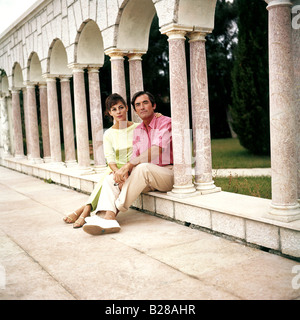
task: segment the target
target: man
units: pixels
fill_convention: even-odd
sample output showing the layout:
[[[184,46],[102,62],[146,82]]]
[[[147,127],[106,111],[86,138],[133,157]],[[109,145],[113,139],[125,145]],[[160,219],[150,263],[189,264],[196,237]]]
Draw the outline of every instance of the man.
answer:
[[[98,235],[108,233],[117,232],[121,229],[116,219],[116,217],[119,211],[124,212],[128,210],[130,206],[142,192],[147,192],[157,190],[164,192],[170,191],[174,185],[173,166],[173,157],[171,127],[171,118],[164,116],[157,118],[154,115],[156,107],[155,99],[151,93],[143,91],[139,91],[134,95],[131,102],[136,112],[143,121],[134,131],[133,140],[133,154],[132,159],[114,174],[106,177],[103,183],[101,193],[96,211],[97,213],[104,212],[105,216],[101,218],[97,215],[90,218],[85,218],[87,222],[82,229],[89,234]]]

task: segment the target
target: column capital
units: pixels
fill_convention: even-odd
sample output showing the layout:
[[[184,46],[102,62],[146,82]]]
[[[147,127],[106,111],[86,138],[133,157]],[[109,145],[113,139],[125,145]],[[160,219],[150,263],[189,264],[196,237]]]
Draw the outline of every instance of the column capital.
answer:
[[[59,77],[60,81],[63,82],[69,82],[71,77],[73,76],[71,75],[63,75]]]
[[[142,56],[147,53],[145,52],[141,52],[137,51],[135,52],[129,52],[127,55],[127,56],[129,59],[129,61],[138,60],[142,61],[140,60],[142,60]]]
[[[101,66],[99,65],[95,66],[97,65],[93,66],[89,66],[88,69],[88,73],[99,73]]]
[[[87,68],[87,65],[80,64],[76,63],[72,63],[68,65],[68,68],[72,69],[73,72],[84,72],[84,69]]]
[[[291,7],[293,5],[291,1],[292,0],[265,0],[268,5],[267,8],[269,10],[271,8],[279,6],[289,6]]]
[[[161,28],[160,31],[162,34],[166,34],[169,38],[170,39],[185,39],[185,35],[189,32],[191,32],[193,31],[193,27],[189,27],[175,24],[171,24]]]
[[[105,54],[108,55],[111,59],[112,60],[124,60],[124,56],[128,53],[126,52],[125,52],[119,49],[115,48],[111,48],[107,50],[106,49]]]
[[[36,83],[28,81],[27,81],[25,83],[24,81],[24,85],[27,87],[25,88],[35,88],[36,84]]]
[[[194,42],[201,41],[205,42],[206,41],[205,36],[206,38],[207,33],[201,32],[190,32],[192,33],[188,33],[187,36],[189,39],[189,43]]]
[[[47,82],[56,81],[56,76],[55,75],[47,74],[43,74],[42,76],[45,80]]]

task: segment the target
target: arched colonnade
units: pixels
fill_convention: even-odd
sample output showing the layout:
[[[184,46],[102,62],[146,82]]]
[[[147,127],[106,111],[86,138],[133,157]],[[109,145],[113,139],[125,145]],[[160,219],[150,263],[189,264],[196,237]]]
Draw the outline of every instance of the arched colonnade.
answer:
[[[197,190],[204,193],[217,191],[212,178],[212,171],[208,92],[205,47],[205,36],[213,29],[216,0],[39,0],[34,6],[0,37],[0,68],[6,72],[1,78],[1,95],[0,104],[3,115],[1,123],[3,151],[7,154],[12,153],[15,158],[24,158],[20,102],[21,90],[24,103],[24,115],[28,160],[34,163],[47,162],[58,164],[62,163],[58,107],[57,78],[60,82],[65,154],[65,166],[77,164],[79,169],[88,171],[90,167],[87,112],[84,77],[84,70],[88,71],[90,109],[95,168],[105,165],[102,142],[103,135],[100,77],[105,55],[110,56],[112,91],[126,96],[124,58],[128,57],[130,76],[130,94],[143,89],[142,55],[147,54],[150,25],[156,12],[158,16],[161,33],[169,38],[170,94],[173,138],[174,142],[174,185],[172,193],[177,196],[189,196]],[[299,164],[298,151],[295,101],[288,95],[291,91],[282,89],[288,82],[291,88],[295,87],[297,72],[293,69],[298,62],[295,53],[299,56],[298,35],[291,27],[291,8],[295,1],[285,0],[268,0],[269,21],[270,69],[270,101],[272,152],[272,203],[270,214],[272,218],[289,221],[300,218],[299,199]],[[191,156],[189,119],[190,115],[193,123],[193,139],[195,147],[195,182],[192,175]],[[187,58],[191,61],[191,84],[192,116],[188,112],[188,82],[186,68]],[[43,145],[43,158],[40,157],[36,90],[39,90],[40,115]],[[74,116],[72,110],[70,81],[73,76]],[[288,119],[278,118],[278,108],[282,108]],[[185,40],[189,39],[190,57],[186,57]],[[287,148],[280,148],[279,135],[286,141]],[[293,53],[291,57],[279,61],[281,55]],[[289,70],[285,79],[278,68]],[[284,96],[284,103],[279,104],[276,95]],[[139,121],[133,111],[133,121]],[[77,155],[74,141],[76,135]],[[75,117],[75,129],[72,125]]]

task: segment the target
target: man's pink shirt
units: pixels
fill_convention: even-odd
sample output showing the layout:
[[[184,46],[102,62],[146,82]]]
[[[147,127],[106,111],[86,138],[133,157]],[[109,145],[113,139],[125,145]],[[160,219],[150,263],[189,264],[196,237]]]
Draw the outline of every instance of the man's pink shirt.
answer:
[[[151,163],[156,164],[162,166],[173,164],[173,159],[172,136],[171,118],[164,116],[157,118],[154,116],[149,125],[149,130],[148,132],[143,122],[139,125],[138,125],[134,131],[133,138],[133,153],[132,158],[137,157],[148,149],[153,146],[158,146],[162,148],[162,153],[160,157],[156,159],[151,160]]]

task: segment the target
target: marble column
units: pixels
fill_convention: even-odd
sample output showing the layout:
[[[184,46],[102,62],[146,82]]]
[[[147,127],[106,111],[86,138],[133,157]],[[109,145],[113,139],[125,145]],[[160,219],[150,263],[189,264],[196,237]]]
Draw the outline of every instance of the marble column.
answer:
[[[124,66],[124,53],[116,49],[112,49],[107,51],[104,53],[110,56],[111,66],[112,88],[112,93],[117,93],[121,95],[124,99],[125,101],[127,100],[126,89],[125,73]]]
[[[298,191],[298,201],[300,204],[300,0],[294,1],[295,6],[292,7],[292,40],[293,52],[294,74],[295,106],[296,112],[296,116],[297,126],[296,124],[297,132],[297,169]]]
[[[31,147],[29,129],[29,120],[27,102],[27,90],[26,88],[22,88],[23,98],[23,106],[24,116],[25,128],[26,146],[27,151],[26,153],[27,159],[30,159],[31,155]]]
[[[102,167],[106,166],[106,162],[104,154],[103,141],[103,130],[102,109],[101,96],[99,76],[99,68],[88,68],[89,84],[90,109],[92,136],[93,148],[94,164],[95,168]]]
[[[171,194],[176,196],[188,196],[195,193],[195,188],[192,180],[191,153],[189,118],[188,98],[187,75],[186,63],[185,44],[185,37],[186,31],[176,30],[168,30],[166,33],[168,37],[169,47],[170,88],[171,102],[172,130],[174,166],[174,185]]]
[[[48,110],[49,132],[50,142],[51,158],[51,162],[55,165],[62,165],[61,141],[60,132],[60,128],[58,108],[58,102],[56,82],[56,77],[46,76],[47,88],[47,96]]]
[[[194,158],[195,162],[195,182],[196,190],[207,193],[211,192],[220,191],[220,189],[215,186],[212,177],[212,167],[211,144],[210,126],[209,105],[207,71],[205,40],[206,33],[194,32],[189,34],[188,33],[190,46],[190,62],[191,84],[192,117],[193,129]]]
[[[23,158],[24,156],[23,142],[22,125],[21,115],[20,102],[20,90],[18,89],[12,89],[12,107],[13,127],[14,134],[15,154],[15,158]]]
[[[294,97],[294,77],[292,52],[291,17],[291,2],[284,0],[268,0],[269,22],[269,66],[270,88],[270,118],[271,152],[272,186],[272,201],[268,216],[268,218],[287,222],[300,219],[300,208],[297,198],[297,162],[296,123]]]
[[[73,68],[74,97],[75,109],[75,126],[76,130],[77,152],[77,159],[79,167],[82,169],[88,168],[90,166],[89,145],[88,125],[87,116],[87,112],[86,97],[84,75],[84,70],[82,67],[74,65]]]
[[[27,104],[28,118],[29,132],[30,144],[31,154],[30,161],[34,163],[38,163],[42,162],[42,160],[40,156],[39,133],[38,123],[37,112],[36,93],[35,84],[33,83],[28,83],[27,86]]]
[[[69,75],[64,77],[61,77],[60,81],[61,85],[61,99],[62,107],[63,129],[64,140],[65,162],[68,167],[72,166],[77,163],[76,158],[74,134],[73,115],[72,106],[70,86],[70,79]]]
[[[40,83],[39,86],[40,106],[41,126],[42,131],[43,151],[43,158],[44,162],[48,162],[51,161],[50,141],[49,132],[48,110],[47,93],[47,87],[46,83]]]
[[[1,130],[3,149],[3,153],[4,157],[7,157],[11,155],[11,145],[9,127],[9,122],[7,104],[7,94],[3,92],[0,96],[0,114],[1,126]]]
[[[130,93],[131,99],[135,93],[139,91],[143,91],[144,89],[143,81],[142,60],[142,55],[146,53],[145,52],[141,53],[131,53],[127,55],[129,59],[128,58],[129,64],[130,86]],[[142,122],[141,118],[138,116],[133,107],[132,105],[131,108],[131,115],[132,115],[131,119],[133,122],[140,123]]]

